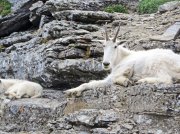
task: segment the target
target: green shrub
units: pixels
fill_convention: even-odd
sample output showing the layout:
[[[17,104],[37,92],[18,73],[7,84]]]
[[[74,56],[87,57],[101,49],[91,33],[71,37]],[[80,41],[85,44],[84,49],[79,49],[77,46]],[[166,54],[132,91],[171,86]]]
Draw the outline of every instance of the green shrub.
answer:
[[[128,13],[128,12],[127,8],[120,4],[116,5],[111,5],[105,8],[104,11],[111,13],[117,12],[122,13]]]
[[[138,12],[141,14],[149,13],[153,13],[157,12],[159,6],[167,2],[172,1],[176,1],[174,0],[141,0],[139,3],[138,8]]]
[[[0,15],[4,16],[10,13],[11,11],[11,4],[6,0],[0,0]]]

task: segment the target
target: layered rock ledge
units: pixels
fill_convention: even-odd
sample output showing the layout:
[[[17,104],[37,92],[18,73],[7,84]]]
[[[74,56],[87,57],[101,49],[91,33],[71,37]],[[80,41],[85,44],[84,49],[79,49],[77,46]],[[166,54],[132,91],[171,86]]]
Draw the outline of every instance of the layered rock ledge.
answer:
[[[135,85],[127,88],[116,85],[102,87],[97,89],[93,89],[83,92],[82,96],[78,98],[70,98],[67,100],[61,91],[47,90],[44,93],[43,98],[33,99],[26,99],[10,101],[11,102],[4,101],[5,105],[3,115],[1,118],[1,130],[8,132],[17,132],[22,131],[48,133],[56,134],[61,133],[71,133],[75,134],[82,133],[91,133],[95,134],[104,133],[156,133],[178,133],[180,130],[179,126],[180,120],[180,84],[170,85],[157,84],[157,85],[142,84],[140,85]]]

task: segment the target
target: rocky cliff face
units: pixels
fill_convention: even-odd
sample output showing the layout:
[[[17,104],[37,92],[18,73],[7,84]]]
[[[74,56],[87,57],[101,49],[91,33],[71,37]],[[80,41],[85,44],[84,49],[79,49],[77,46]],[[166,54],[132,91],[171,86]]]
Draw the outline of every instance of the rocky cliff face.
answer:
[[[180,88],[178,84],[172,85],[136,85],[126,88],[115,85],[100,87],[102,88],[85,91],[81,97],[67,99],[61,91],[77,86],[85,82],[92,80],[104,78],[107,74],[102,68],[101,64],[103,52],[102,44],[96,40],[104,39],[103,32],[103,25],[108,21],[108,29],[112,37],[115,28],[120,22],[121,28],[119,39],[124,46],[134,50],[143,50],[155,48],[165,48],[172,49],[175,53],[180,53],[180,39],[172,40],[164,42],[148,40],[150,36],[161,34],[180,17],[180,8],[161,14],[159,13],[148,15],[127,14],[117,13],[110,14],[102,11],[105,6],[110,4],[126,2],[127,6],[134,7],[138,4],[136,0],[122,1],[96,0],[87,0],[83,1],[75,0],[71,1],[65,0],[58,0],[38,1],[34,0],[32,1],[24,1],[15,9],[13,14],[0,19],[0,34],[1,38],[0,43],[0,78],[9,78],[26,79],[38,82],[45,87],[43,98],[33,99],[23,99],[10,101],[1,96],[1,104],[0,133],[9,133],[25,131],[31,133],[50,133],[54,134],[65,133],[95,133],[99,134],[110,133],[155,133],[159,134],[164,133],[178,133],[180,121]]]

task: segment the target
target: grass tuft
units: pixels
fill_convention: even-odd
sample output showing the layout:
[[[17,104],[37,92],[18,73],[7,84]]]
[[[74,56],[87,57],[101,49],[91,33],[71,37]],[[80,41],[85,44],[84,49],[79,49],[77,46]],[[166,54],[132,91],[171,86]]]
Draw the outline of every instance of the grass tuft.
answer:
[[[159,6],[167,2],[174,1],[178,1],[176,0],[141,0],[139,3],[138,8],[138,12],[141,14],[146,14],[147,13],[148,14],[157,12]]]
[[[6,0],[0,0],[0,15],[5,16],[11,12],[11,4]]]
[[[128,12],[127,8],[120,4],[116,5],[111,5],[105,8],[104,11],[110,13],[118,12],[121,13],[128,13]]]

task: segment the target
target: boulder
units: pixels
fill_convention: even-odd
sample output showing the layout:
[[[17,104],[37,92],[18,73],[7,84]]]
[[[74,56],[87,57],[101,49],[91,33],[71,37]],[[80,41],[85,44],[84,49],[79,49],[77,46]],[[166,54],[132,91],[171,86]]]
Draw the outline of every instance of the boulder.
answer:
[[[163,35],[154,36],[150,37],[150,41],[151,40],[166,41],[175,40],[179,34],[180,32],[180,21],[176,21],[178,22],[174,22],[176,23],[174,24],[167,29],[163,34]]]
[[[16,33],[18,34],[15,33],[13,34],[9,37],[5,38],[1,40],[0,39],[0,44],[1,46],[8,47],[14,44],[19,43],[26,42],[32,39],[33,38],[35,37],[30,33],[27,33],[27,34],[24,32],[21,33]]]
[[[30,26],[31,28],[32,24],[29,20],[29,18],[30,12],[26,10],[25,12],[20,13],[11,15],[5,18],[0,19],[0,37],[3,37],[9,35],[14,32],[22,31],[23,30],[27,30]]]
[[[79,22],[88,23],[97,23],[95,24],[99,23],[112,22],[114,19],[112,14],[100,11],[95,12],[93,11],[88,11],[74,10],[76,11],[72,10],[64,10],[66,11],[55,12],[53,15],[56,19],[61,20],[75,21]]]
[[[41,17],[41,14],[37,15],[39,14],[36,14],[36,10],[44,5],[45,4],[41,1],[37,1],[37,2],[32,4],[32,6],[28,9],[31,11],[29,20],[31,20],[29,21],[33,23],[33,25],[38,26],[39,26],[40,21]]]
[[[63,115],[63,110],[65,106],[66,102],[67,101],[63,101],[63,98],[61,93],[56,92],[59,96],[60,97],[61,95],[61,101],[59,101],[56,99],[41,98],[31,99],[26,99],[14,100],[7,102],[3,101],[2,103],[1,101],[1,106],[2,106],[4,102],[5,104],[2,110],[3,110],[3,118],[0,119],[1,125],[0,129],[2,130],[6,130],[6,132],[17,132],[25,130],[25,131],[44,130],[46,129],[46,126],[49,120],[51,120],[55,119],[55,118]],[[48,91],[43,94],[49,97],[48,92]],[[9,124],[4,126],[3,124]]]
[[[133,10],[135,10],[138,4],[138,0],[95,0],[97,1],[91,0],[82,0],[84,1],[78,0],[70,0],[72,1],[66,0],[48,0],[46,3],[46,4],[51,11],[53,12],[67,10],[79,10],[96,11],[103,11],[105,7],[106,7],[113,4],[121,4],[125,5],[129,8]]]
[[[164,4],[159,6],[158,11],[161,13],[168,11],[174,10],[175,9],[179,7],[180,6],[180,2],[178,1],[170,1],[172,2],[168,2]]]
[[[14,32],[17,32],[26,30],[32,27],[34,23],[34,27],[35,27],[39,26],[40,20],[42,14],[34,15],[35,10],[39,9],[38,8],[37,5],[38,4],[32,5],[38,1],[39,0],[31,0],[33,1],[27,0],[23,0],[20,2],[14,1],[10,1],[17,4],[14,5],[16,5],[14,11],[15,9],[15,12],[5,17],[0,19],[0,37],[8,36],[9,35]],[[44,0],[40,2],[41,4],[47,0]],[[31,12],[29,9],[29,7],[32,10]],[[45,12],[40,12],[42,13],[46,12],[44,11]],[[35,7],[36,5],[36,9]]]
[[[103,110],[91,109],[88,109],[84,110],[80,110],[79,112],[75,112],[66,116],[65,120],[71,123],[71,124],[82,125],[94,127],[93,126],[99,127],[97,126],[102,127],[107,127],[109,123],[117,122],[119,119],[118,113],[111,109],[112,110]]]
[[[11,12],[16,12],[20,10],[22,10],[22,8],[26,8],[26,9],[30,8],[32,4],[37,2],[38,1],[40,0],[7,0],[12,4],[11,10],[13,11]],[[47,0],[41,0],[41,1],[45,2]]]
[[[0,60],[3,61],[1,65],[0,76],[3,78],[10,78],[27,79],[39,82],[46,87],[53,87],[59,89],[66,89],[75,86],[79,85],[80,83],[87,82],[92,79],[97,79],[102,78],[107,74],[103,70],[101,66],[101,61],[99,57],[103,56],[102,55],[102,47],[97,47],[97,45],[102,45],[97,42],[92,41],[91,38],[84,36],[78,34],[87,34],[78,30],[72,30],[74,26],[69,27],[73,25],[68,25],[65,23],[61,22],[60,25],[63,24],[66,26],[63,29],[63,26],[59,27],[62,31],[59,33],[63,34],[64,30],[68,34],[67,28],[71,29],[71,32],[76,35],[69,37],[71,36],[64,35],[67,38],[62,38],[55,40],[52,43],[51,41],[44,43],[44,39],[40,37],[36,37],[25,42],[21,40],[15,40],[13,45],[7,48],[4,53],[0,53]],[[56,28],[52,25],[57,23],[51,23],[52,28]],[[58,34],[53,34],[57,37]],[[52,38],[56,37],[52,36]],[[45,43],[43,45],[40,44]]]

